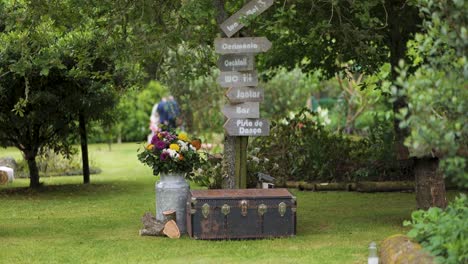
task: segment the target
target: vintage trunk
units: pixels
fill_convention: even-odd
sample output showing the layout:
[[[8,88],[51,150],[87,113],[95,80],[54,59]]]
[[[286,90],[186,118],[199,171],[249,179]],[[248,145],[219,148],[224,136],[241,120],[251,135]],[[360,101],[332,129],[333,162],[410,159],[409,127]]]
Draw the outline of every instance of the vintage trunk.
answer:
[[[229,190],[192,190],[187,201],[187,229],[188,233],[192,238],[199,239],[247,239],[277,237],[287,237],[296,235],[296,198],[286,189],[239,189]]]

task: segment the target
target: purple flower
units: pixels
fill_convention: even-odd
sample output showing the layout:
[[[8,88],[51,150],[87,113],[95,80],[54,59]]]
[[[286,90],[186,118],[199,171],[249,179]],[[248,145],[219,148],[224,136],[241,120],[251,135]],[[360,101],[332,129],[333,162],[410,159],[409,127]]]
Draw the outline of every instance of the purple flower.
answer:
[[[152,137],[151,142],[151,144],[156,145],[157,141],[160,141],[158,137],[157,133]]]
[[[166,161],[168,159],[169,155],[169,153],[165,151],[163,151],[160,156],[161,161]]]
[[[157,141],[156,141],[154,145],[155,145],[155,146],[158,150],[162,150],[162,149],[166,148],[167,144],[164,142],[159,140]]]

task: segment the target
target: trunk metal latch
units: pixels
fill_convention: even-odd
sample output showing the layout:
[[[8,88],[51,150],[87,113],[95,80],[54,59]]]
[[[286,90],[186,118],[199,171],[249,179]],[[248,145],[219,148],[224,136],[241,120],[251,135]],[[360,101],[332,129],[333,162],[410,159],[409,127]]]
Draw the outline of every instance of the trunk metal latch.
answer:
[[[260,216],[263,216],[267,211],[267,205],[263,204],[260,204],[258,207],[258,212]]]
[[[207,218],[209,214],[210,210],[210,207],[208,203],[204,203],[206,204],[203,204],[202,209],[202,215],[205,217],[203,218]]]
[[[221,212],[226,216],[227,215],[230,213],[230,206],[228,204],[224,204],[221,208]]]
[[[248,210],[248,202],[247,200],[243,200],[240,202],[241,214],[243,216],[247,216]]]
[[[286,203],[282,202],[278,205],[278,210],[281,217],[283,217],[285,215],[287,207]]]

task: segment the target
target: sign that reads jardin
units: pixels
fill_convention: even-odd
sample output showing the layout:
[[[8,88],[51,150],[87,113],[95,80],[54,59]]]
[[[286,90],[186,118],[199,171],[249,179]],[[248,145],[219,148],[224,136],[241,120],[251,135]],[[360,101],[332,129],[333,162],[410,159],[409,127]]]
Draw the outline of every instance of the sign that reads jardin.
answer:
[[[254,0],[248,3],[237,12],[220,25],[221,29],[229,38],[245,26],[239,21],[243,18],[247,16],[256,16],[262,13],[274,4],[274,0]]]
[[[271,48],[272,44],[267,38],[263,37],[248,37],[244,38],[215,38],[215,52],[219,54],[224,54],[255,53],[266,52]]]
[[[265,119],[249,119],[237,118],[230,119],[224,124],[224,128],[228,135],[233,136],[268,136],[270,130],[269,121]]]
[[[259,103],[257,102],[244,102],[246,103],[233,104],[229,105],[225,105],[222,111],[224,115],[228,118],[259,118],[260,116],[259,107]]]
[[[248,102],[262,102],[264,97],[264,92],[263,88],[238,87],[231,87],[225,94],[228,99],[231,103]]]
[[[218,68],[222,71],[249,71],[254,69],[255,62],[253,54],[228,54],[224,55],[221,55],[219,59],[218,60]]]
[[[258,84],[258,78],[257,73],[256,71],[242,72],[230,71],[232,72],[221,72],[219,78],[218,76],[217,82],[223,87],[227,87],[225,88],[232,87],[255,86],[259,85]]]

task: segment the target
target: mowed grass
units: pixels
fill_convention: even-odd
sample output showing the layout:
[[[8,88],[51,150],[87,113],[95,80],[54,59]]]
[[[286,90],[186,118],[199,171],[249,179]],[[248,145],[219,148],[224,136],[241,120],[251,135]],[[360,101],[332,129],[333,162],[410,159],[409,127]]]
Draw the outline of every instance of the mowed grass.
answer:
[[[367,263],[368,244],[372,241],[380,242],[387,236],[408,231],[402,225],[403,219],[408,219],[415,206],[415,194],[403,193],[383,193],[369,194],[345,192],[305,192],[290,190],[298,198],[297,225],[297,236],[293,238],[237,241],[206,241],[192,240],[187,235],[177,240],[161,237],[140,237],[137,232],[142,226],[140,219],[145,211],[155,212],[155,199],[154,184],[159,178],[152,176],[151,169],[140,164],[136,157],[137,143],[113,145],[111,151],[104,145],[91,145],[90,156],[102,170],[101,174],[91,176],[92,185],[82,186],[82,176],[41,178],[46,185],[41,191],[32,191],[22,187],[28,186],[28,179],[19,179],[10,185],[0,187],[0,263],[323,263]],[[0,156],[10,155],[19,156],[14,149],[0,150]],[[201,188],[193,184],[191,188]]]

